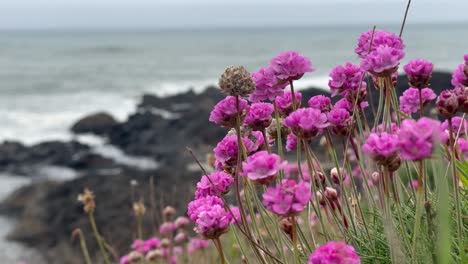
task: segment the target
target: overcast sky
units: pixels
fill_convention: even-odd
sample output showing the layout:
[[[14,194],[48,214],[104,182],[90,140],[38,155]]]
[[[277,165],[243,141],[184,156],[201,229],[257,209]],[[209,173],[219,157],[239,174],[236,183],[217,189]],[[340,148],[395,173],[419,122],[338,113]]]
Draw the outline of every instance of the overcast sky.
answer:
[[[384,24],[397,23],[401,21],[407,0],[249,0],[68,0],[0,0],[0,29],[84,28],[184,28],[215,27],[255,27],[332,25],[355,24]],[[413,0],[409,16],[408,23],[468,23],[468,0]]]

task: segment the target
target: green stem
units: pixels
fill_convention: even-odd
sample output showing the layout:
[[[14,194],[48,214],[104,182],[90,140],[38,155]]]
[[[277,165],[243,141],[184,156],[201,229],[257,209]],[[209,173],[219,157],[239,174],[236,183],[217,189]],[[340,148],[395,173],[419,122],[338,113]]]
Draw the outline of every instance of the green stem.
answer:
[[[106,264],[110,264],[110,261],[107,254],[105,250],[102,242],[102,238],[98,231],[95,221],[94,217],[93,212],[89,212],[91,213],[88,213],[89,219],[97,242]]]

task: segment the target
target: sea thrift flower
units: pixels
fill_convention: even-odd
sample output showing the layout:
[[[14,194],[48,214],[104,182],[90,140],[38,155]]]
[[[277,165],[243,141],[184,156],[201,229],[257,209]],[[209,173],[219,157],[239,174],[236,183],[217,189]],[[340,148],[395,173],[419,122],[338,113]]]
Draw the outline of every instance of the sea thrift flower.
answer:
[[[339,94],[343,96],[351,95],[351,97],[355,97],[358,93],[361,88],[366,87],[366,84],[363,80],[364,71],[357,65],[348,62],[343,66],[339,65],[334,68],[329,75],[330,79],[328,83],[333,97]]]
[[[457,95],[459,107],[459,110],[463,113],[468,113],[468,87],[459,87],[455,89],[454,89]]]
[[[190,219],[194,222],[198,219],[200,213],[203,211],[207,210],[207,209],[216,205],[224,206],[223,202],[219,197],[215,196],[204,196],[206,197],[201,197],[196,199],[192,201],[188,204],[188,209],[187,213]]]
[[[149,239],[145,241],[144,240],[143,247],[143,252],[146,253],[152,250],[160,247],[160,240],[158,238],[154,237],[154,238]]]
[[[454,71],[452,76],[451,83],[454,87],[467,87],[468,85],[468,76],[465,72],[465,68],[467,68],[467,64],[459,64]]]
[[[437,108],[440,114],[446,118],[450,118],[455,115],[458,110],[459,106],[458,101],[458,97],[456,91],[457,90],[445,90],[440,93],[440,94],[436,102]]]
[[[320,110],[322,112],[329,112],[332,107],[331,103],[331,99],[329,97],[321,95],[317,95],[310,98],[308,102],[309,107],[312,108]]]
[[[337,108],[341,108],[346,110],[351,113],[353,112],[354,106],[347,98],[342,98],[336,102],[333,108],[335,109]],[[356,105],[361,109],[363,109],[367,107],[368,106],[368,102],[364,101]]]
[[[287,136],[286,145],[286,149],[288,152],[293,150],[296,149],[297,145],[297,137],[292,134],[290,134]]]
[[[330,178],[333,183],[338,185],[345,181],[348,177],[347,173],[343,168],[339,168],[339,170],[335,167],[331,169],[330,174]],[[340,174],[342,178],[340,181]]]
[[[456,116],[452,118],[452,124],[454,132],[456,135],[458,133],[460,136],[465,135],[466,131],[468,128],[468,120],[465,119],[459,116]],[[442,129],[448,132],[449,128],[449,125],[447,120],[446,120],[441,124]]]
[[[138,239],[136,240],[134,240],[131,246],[131,248],[137,252],[141,253],[145,253],[145,241]]]
[[[231,166],[236,164],[238,152],[237,135],[229,135],[222,139],[217,145],[214,149],[214,153],[216,160],[220,162],[224,165]],[[253,141],[247,137],[243,137],[242,140],[245,147],[248,153],[254,151],[257,147]]]
[[[299,79],[307,72],[313,72],[314,70],[309,59],[300,55],[294,51],[287,51],[280,54],[274,58],[270,62],[270,67],[273,73],[277,79],[283,82],[288,82]]]
[[[228,192],[230,186],[234,181],[232,177],[228,174],[224,172],[214,172],[207,176],[206,175],[202,176],[201,180],[197,184],[197,189],[195,193],[195,198],[212,195],[218,195],[218,193],[222,195]]]
[[[324,128],[328,127],[329,123],[328,123],[326,114],[319,112],[321,111],[316,109],[310,108],[300,108],[292,113],[286,118],[284,122],[286,126],[290,128],[294,135],[302,139],[310,139],[316,136],[321,133]]]
[[[263,195],[263,203],[267,209],[276,214],[283,216],[287,216],[296,215],[303,211],[304,207],[308,202],[311,196],[309,184],[305,182],[300,181],[297,183],[293,180],[283,179],[281,183],[276,185],[275,187],[269,187]]]
[[[176,226],[176,228],[180,229],[185,227],[189,225],[189,220],[188,218],[183,216],[180,216],[176,218],[174,222]]]
[[[248,157],[246,161],[242,165],[243,170],[241,174],[242,175],[247,177],[251,180],[258,184],[269,184],[276,177],[277,173],[287,165],[287,161],[282,161],[279,155],[274,154],[270,154],[266,151],[260,151]]]
[[[423,117],[417,121],[410,119],[403,120],[397,135],[399,141],[398,143],[400,151],[400,155],[402,159],[414,161],[429,158],[438,144],[442,143],[446,140],[446,136],[444,136],[440,124],[440,122],[429,118]]]
[[[203,239],[195,238],[191,238],[189,242],[188,248],[188,252],[191,253],[192,253],[198,250],[202,250],[208,247],[209,245],[209,241]]]
[[[283,116],[287,116],[293,111],[293,107],[292,92],[290,91],[285,91],[283,95],[276,98],[275,100],[276,106],[277,104],[278,109]],[[302,94],[300,92],[296,92],[294,93],[296,100],[296,109],[300,107],[302,98]]]
[[[405,54],[403,50],[390,47],[391,46],[378,46],[377,48],[364,58],[361,62],[361,67],[365,70],[370,72],[376,75],[386,75],[396,71],[398,65],[400,61],[404,56]]]
[[[405,113],[409,114],[418,112],[420,108],[419,91],[419,89],[415,88],[410,88],[404,91],[402,96],[400,96],[400,110]],[[437,97],[433,90],[429,88],[425,88],[421,90],[421,94],[423,105],[424,106],[425,106],[431,101]]]
[[[369,46],[371,42],[372,37],[372,45],[369,52],[375,51],[379,46],[388,46],[395,49],[404,50],[405,46],[402,39],[398,36],[392,33],[386,31],[380,30],[375,30],[373,34],[373,30],[368,31],[361,34],[358,40],[358,45],[355,50],[356,54],[363,60],[368,54],[369,50]]]
[[[308,264],[361,264],[360,259],[355,250],[352,246],[340,241],[331,241],[319,247],[313,252],[309,258]]]
[[[333,133],[340,136],[344,136],[348,135],[351,129],[353,124],[353,120],[350,115],[350,113],[346,110],[342,108],[333,108],[327,115],[328,122],[330,123],[330,127]]]
[[[254,130],[262,131],[271,124],[272,118],[272,114],[274,110],[273,105],[269,103],[255,103],[250,106],[250,107],[248,112],[243,122]]]
[[[458,148],[465,159],[468,159],[468,140],[464,139],[466,138],[458,138],[457,143]]]
[[[424,59],[415,59],[410,61],[404,66],[404,70],[408,77],[410,86],[420,89],[427,87],[429,85],[434,65],[430,62]]]
[[[194,230],[205,238],[210,239],[218,238],[223,233],[227,232],[229,226],[232,220],[232,216],[220,205],[215,204],[215,205],[209,207],[205,207],[198,215],[198,216]]]
[[[249,72],[242,66],[229,66],[220,77],[219,84],[221,91],[228,95],[235,96],[246,97],[252,93],[255,89],[255,85],[251,77]]]
[[[171,222],[163,222],[159,227],[159,233],[164,235],[168,235],[172,233],[176,228],[175,224]]]
[[[362,146],[362,152],[368,155],[379,165],[388,166],[397,156],[399,144],[398,136],[395,134],[391,134],[384,132],[379,134],[373,133],[370,134],[366,141]]]
[[[248,105],[247,101],[243,99],[239,99],[239,111],[237,110],[237,106],[236,97],[232,96],[227,96],[226,98],[217,103],[213,109],[210,114],[209,121],[213,122],[216,124],[229,128],[235,127],[236,123],[237,115],[240,114],[241,120],[245,115],[248,110]]]
[[[256,88],[250,96],[249,99],[252,102],[258,102],[268,100],[272,101],[278,96],[282,96],[284,92],[284,88],[286,87],[287,83],[283,82],[278,82],[270,67],[263,67],[257,71],[252,74],[252,78],[255,84]]]

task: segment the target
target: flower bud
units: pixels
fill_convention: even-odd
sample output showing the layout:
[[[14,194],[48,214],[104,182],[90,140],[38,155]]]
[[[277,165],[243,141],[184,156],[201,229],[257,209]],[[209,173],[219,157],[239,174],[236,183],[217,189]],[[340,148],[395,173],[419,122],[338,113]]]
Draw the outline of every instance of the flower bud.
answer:
[[[185,233],[186,232],[181,231],[179,232],[178,232],[174,238],[175,243],[180,245],[181,244],[182,244],[187,241],[187,237]]]
[[[445,90],[443,91],[442,91],[437,99],[436,103],[439,113],[443,116],[447,118],[450,118],[454,116],[458,110],[459,106],[458,101],[460,100],[459,99],[454,90]]]
[[[163,210],[163,216],[165,221],[170,221],[175,214],[176,214],[176,209],[175,211],[174,207],[170,206],[166,206]]]
[[[156,249],[148,252],[145,257],[146,261],[150,262],[154,262],[158,260],[158,259],[163,257],[164,255],[163,251],[160,249]]]
[[[186,217],[180,216],[178,217],[177,217],[174,223],[175,223],[177,229],[178,228],[183,228],[188,226],[190,222],[188,218]]]
[[[326,187],[325,191],[325,195],[328,199],[332,201],[336,201],[338,198],[338,194],[336,189],[330,187]]]
[[[343,169],[341,167],[338,174],[338,169],[336,167],[331,169],[330,174],[331,181],[335,184],[339,185],[340,183],[340,173],[343,181],[346,179],[346,175]]]
[[[171,244],[169,239],[165,238],[161,240],[161,247],[164,248],[168,248],[170,245]]]
[[[276,119],[273,119],[270,125],[268,126],[267,131],[268,134],[271,139],[277,139],[277,124]],[[279,119],[280,127],[281,138],[284,139],[288,136],[287,135],[291,133],[290,129],[283,124],[283,119],[281,118]]]

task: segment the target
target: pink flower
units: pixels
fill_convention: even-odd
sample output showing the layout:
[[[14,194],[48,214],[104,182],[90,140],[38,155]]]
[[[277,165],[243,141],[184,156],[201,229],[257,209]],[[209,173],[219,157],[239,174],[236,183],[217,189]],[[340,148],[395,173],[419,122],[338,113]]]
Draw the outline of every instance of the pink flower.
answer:
[[[269,187],[263,195],[263,203],[267,209],[274,213],[279,215],[284,216],[296,215],[303,211],[304,207],[308,202],[311,195],[310,191],[310,187],[308,183],[301,181],[297,183],[293,180],[283,179],[281,183],[276,185],[275,187]]]
[[[188,252],[191,253],[192,253],[198,250],[202,250],[208,247],[209,245],[209,241],[207,240],[196,238],[191,238],[189,242],[188,248]]]
[[[404,56],[405,54],[403,50],[391,47],[392,46],[378,46],[377,48],[364,58],[361,62],[361,67],[365,70],[375,74],[380,74],[387,71],[394,72],[400,61]]]
[[[410,119],[403,120],[397,135],[399,140],[400,155],[402,159],[414,161],[430,158],[437,145],[446,141],[446,137],[441,128],[440,122],[429,118],[423,117],[417,121]]]
[[[130,260],[129,256],[127,255],[123,256],[120,258],[120,264],[129,264],[131,263]]]
[[[176,226],[176,228],[183,228],[189,225],[189,220],[188,218],[183,216],[180,216],[176,218],[174,222]]]
[[[235,165],[237,161],[238,149],[237,135],[229,135],[222,139],[217,145],[214,149],[214,154],[217,161],[224,165],[230,166]],[[242,137],[242,141],[248,152],[249,153],[256,150],[258,147],[252,140],[247,137]],[[259,138],[255,137],[258,141]],[[261,139],[263,140],[263,137]]]
[[[457,145],[461,153],[465,159],[468,159],[468,140],[465,139],[465,138],[460,137],[457,141]]]
[[[218,238],[222,234],[226,232],[228,228],[232,221],[232,215],[224,209],[223,206],[217,204],[209,207],[206,207],[199,213],[196,221],[196,225],[194,229],[197,233],[208,239]]]
[[[278,96],[282,96],[285,88],[287,84],[286,82],[282,82],[278,83],[278,81],[275,76],[270,67],[264,67],[255,72],[252,74],[252,78],[256,86],[256,88],[249,98],[250,102],[258,102],[268,100],[272,101]]]
[[[365,88],[366,84],[363,80],[364,71],[357,65],[347,62],[344,66],[340,65],[336,66],[329,75],[330,79],[328,84],[330,88],[332,96],[340,95],[345,96],[349,95],[354,98],[356,94],[357,95],[361,88]]]
[[[195,193],[195,198],[199,198],[205,196],[216,195],[221,194],[226,194],[229,190],[230,185],[234,182],[233,178],[228,174],[224,172],[214,172],[207,176],[206,175],[202,176],[201,180],[197,184],[197,189]],[[215,187],[216,189],[218,191],[215,191]]]
[[[382,46],[388,46],[396,49],[403,50],[405,46],[402,39],[398,36],[392,33],[386,31],[380,30],[375,30],[373,37],[372,36],[372,30],[362,33],[359,38],[357,47],[355,50],[356,54],[363,60],[367,55],[369,50],[369,46],[372,37],[372,45],[370,51],[370,52],[375,51],[377,47]]]
[[[243,122],[254,130],[262,131],[271,124],[272,118],[272,114],[274,110],[273,105],[269,103],[255,103],[251,105],[249,110]]]
[[[361,264],[360,259],[355,250],[352,246],[340,241],[330,241],[325,244],[319,247],[313,252],[309,258],[308,264]]]
[[[287,165],[287,161],[282,161],[279,155],[274,154],[270,154],[266,151],[260,151],[248,157],[246,161],[242,165],[243,170],[241,175],[247,177],[251,180],[259,184],[267,184],[271,182],[276,176],[279,171],[283,169]]]
[[[331,103],[331,99],[329,97],[321,95],[317,95],[310,98],[308,102],[309,107],[312,108],[320,110],[322,112],[329,112],[332,107]]]
[[[289,115],[284,121],[285,126],[289,127],[296,137],[303,139],[310,139],[316,136],[321,133],[324,128],[328,127],[329,123],[328,123],[326,114],[319,112],[321,111],[316,109],[310,108],[300,108]]]
[[[144,247],[144,253],[146,253],[150,251],[160,247],[160,240],[158,238],[154,237],[144,241],[143,249]]]
[[[409,114],[418,112],[420,108],[419,91],[419,89],[415,88],[410,88],[404,91],[402,96],[400,96],[400,110],[405,113]],[[423,105],[424,106],[426,106],[430,101],[435,99],[437,97],[433,90],[429,88],[425,88],[421,90],[421,94]]]
[[[273,73],[278,80],[285,82],[287,82],[300,79],[306,72],[313,72],[314,70],[309,59],[300,55],[294,51],[287,51],[280,54],[274,58],[270,62],[270,67]]]
[[[433,64],[425,59],[415,59],[408,62],[404,67],[404,71],[407,73],[410,85],[420,89],[428,86],[430,81],[431,76],[433,69]]]
[[[235,126],[238,113],[237,108],[236,97],[232,96],[227,96],[226,98],[217,103],[213,109],[210,114],[209,121],[213,122],[224,127],[231,128]],[[245,114],[248,110],[248,104],[246,100],[239,98],[239,112],[242,119]]]
[[[334,108],[342,108],[346,110],[351,113],[353,112],[354,106],[348,99],[344,98],[342,98],[335,103]],[[367,107],[368,106],[368,102],[364,101],[365,102],[362,102],[357,106],[361,109],[363,109]]]
[[[346,110],[342,108],[334,108],[327,114],[327,118],[331,128],[332,132],[340,136],[344,136],[348,135],[353,124],[353,120],[350,115],[350,113]]]
[[[142,253],[146,252],[144,250],[144,241],[142,240],[137,239],[136,241],[135,239],[131,246],[131,248],[137,252]]]
[[[451,83],[454,87],[464,87],[468,86],[468,76],[465,72],[465,68],[467,68],[468,67],[467,64],[459,64],[454,71],[452,76]]]
[[[390,163],[396,156],[398,152],[399,143],[397,134],[391,134],[384,132],[379,134],[371,133],[364,144],[362,146],[362,152],[370,156],[377,164],[382,165],[386,165]]]
[[[275,101],[279,111],[284,115],[282,116],[288,116],[293,110],[292,103],[293,103],[292,99],[292,95],[291,91],[285,91],[283,95],[276,98]],[[300,92],[296,92],[294,93],[296,100],[296,108],[300,108],[302,98],[302,94]]]
[[[297,145],[297,137],[292,134],[288,134],[286,141],[286,149],[288,152],[293,150],[296,149]]]
[[[222,200],[219,197],[215,196],[204,196],[206,197],[201,197],[196,199],[192,201],[188,204],[188,209],[187,213],[190,219],[194,222],[198,219],[200,213],[203,211],[207,210],[207,208],[217,205],[223,206],[224,204]]]
[[[168,235],[172,233],[176,228],[175,224],[171,222],[163,222],[159,227],[159,233],[164,235]]]
[[[467,128],[468,130],[468,120],[465,119],[459,116],[456,116],[452,118],[452,124],[454,132],[456,135],[457,133],[460,135],[465,135],[466,131]],[[448,132],[449,128],[449,125],[447,120],[446,120],[441,124],[442,129]]]
[[[454,116],[459,109],[459,100],[458,96],[457,91],[456,89],[446,89],[448,90],[443,90],[439,95],[436,101],[436,105],[438,110],[440,114],[446,118],[449,118]]]

